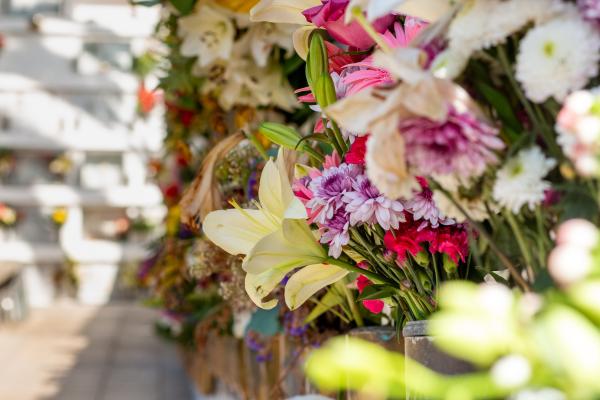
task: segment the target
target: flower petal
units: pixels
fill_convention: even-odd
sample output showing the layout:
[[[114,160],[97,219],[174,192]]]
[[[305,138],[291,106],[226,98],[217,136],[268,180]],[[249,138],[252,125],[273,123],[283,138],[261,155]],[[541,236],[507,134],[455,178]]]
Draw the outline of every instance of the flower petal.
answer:
[[[252,249],[248,254],[243,263],[243,269],[249,273],[258,274],[262,273],[270,269],[289,268],[294,268],[322,262],[327,256],[324,249],[317,241],[313,235],[305,220],[284,220],[282,224],[282,228],[261,239]]]
[[[285,289],[285,302],[292,311],[302,305],[310,297],[323,288],[338,281],[347,275],[348,271],[333,265],[323,264],[313,264],[305,267],[294,273],[287,283]]]
[[[293,268],[274,268],[259,274],[247,273],[245,280],[245,288],[248,295],[257,306],[264,309],[273,309],[277,304],[279,300],[275,299],[263,302],[263,299],[269,295],[280,283],[284,278]]]
[[[306,19],[302,13],[304,10],[321,4],[320,0],[262,0],[250,10],[251,21],[258,22],[286,23],[303,25],[307,24]]]
[[[298,28],[293,34],[293,42],[294,48],[299,57],[306,60],[308,54],[309,42],[310,34],[317,28],[313,25],[309,25]]]
[[[244,210],[233,209],[229,210],[220,210],[209,213],[203,222],[202,228],[207,237],[214,243],[227,252],[233,255],[244,254],[248,254],[253,247],[262,239],[275,231],[278,227],[260,211],[256,210]]]

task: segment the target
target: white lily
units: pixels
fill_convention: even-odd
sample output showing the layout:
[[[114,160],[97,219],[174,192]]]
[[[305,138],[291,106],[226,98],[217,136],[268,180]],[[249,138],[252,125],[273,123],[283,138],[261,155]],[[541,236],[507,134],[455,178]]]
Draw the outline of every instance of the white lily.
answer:
[[[317,27],[307,22],[302,12],[307,9],[321,4],[321,0],[261,0],[258,4],[254,6],[250,12],[251,21],[258,22],[269,22],[277,24],[291,24],[300,26],[293,34],[293,42],[296,53],[305,60],[308,53],[308,39],[311,32]]]
[[[415,17],[428,22],[435,22],[448,12],[452,10],[456,0],[351,0],[348,7],[346,15],[346,21],[352,20],[352,8],[359,7],[366,12],[368,19],[372,21],[390,13],[394,12]]]
[[[179,19],[178,33],[183,39],[181,47],[181,54],[190,57],[198,57],[197,63],[201,68],[211,64],[220,59],[225,61],[231,56],[235,35],[235,29],[230,19],[216,8],[206,5],[202,5],[197,8],[193,14]]]
[[[247,273],[245,285],[247,293],[257,306],[267,309],[277,306],[277,299],[264,300],[279,284],[283,278],[298,268],[303,267],[291,277],[285,289],[286,302],[289,308],[295,309],[320,289],[344,277],[349,271],[336,266],[323,264],[328,258],[325,249],[321,246],[306,222],[307,216],[304,206],[293,194],[284,160],[283,152],[281,149],[276,162],[270,160],[263,170],[260,181],[258,209],[243,209],[237,205],[235,209],[215,211],[208,214],[203,223],[203,231],[211,241],[229,253],[246,255],[242,266]]]

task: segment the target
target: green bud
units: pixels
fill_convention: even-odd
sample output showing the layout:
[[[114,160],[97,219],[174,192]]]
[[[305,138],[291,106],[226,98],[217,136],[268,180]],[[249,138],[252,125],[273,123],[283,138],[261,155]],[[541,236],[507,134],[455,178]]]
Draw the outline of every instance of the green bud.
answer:
[[[306,73],[307,81],[314,92],[314,85],[322,75],[329,75],[328,55],[326,46],[322,36],[317,30],[311,34],[310,40],[309,51],[307,58],[306,69]]]
[[[423,287],[426,291],[430,291],[433,289],[433,285],[426,273],[422,270],[418,270],[417,273],[420,282]]]
[[[430,265],[430,261],[431,261],[428,253],[422,250],[418,253],[417,254],[414,258],[417,264],[422,267],[427,267]]]
[[[456,263],[445,254],[444,253],[443,260],[443,267],[447,274],[451,275],[455,273],[456,273],[458,267],[457,263]]]
[[[259,128],[259,132],[270,140],[274,143],[283,147],[291,149],[295,149],[301,139],[300,134],[293,129],[282,124],[269,122],[263,122]]]

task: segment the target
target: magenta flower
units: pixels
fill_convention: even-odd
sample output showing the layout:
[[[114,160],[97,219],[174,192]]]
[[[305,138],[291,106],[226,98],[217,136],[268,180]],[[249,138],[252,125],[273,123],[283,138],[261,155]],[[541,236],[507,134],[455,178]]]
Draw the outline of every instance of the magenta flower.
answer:
[[[344,16],[349,0],[322,0],[322,4],[308,9],[303,12],[306,19],[318,27],[322,27],[327,30],[331,37],[337,41],[343,44],[360,49],[367,49],[374,45],[374,41],[356,21],[346,25],[344,21]],[[376,31],[380,33],[385,32],[394,19],[394,15],[387,15],[376,20],[373,25]]]
[[[346,203],[346,210],[349,215],[350,225],[354,226],[360,223],[375,224],[379,224],[384,230],[397,229],[400,223],[405,221],[403,204],[398,201],[391,200],[382,195],[376,187],[370,182],[366,176],[362,175],[357,178],[353,184],[354,191],[345,193],[342,200]]]
[[[450,106],[446,119],[442,121],[436,121],[423,117],[413,117],[402,120],[399,129],[405,140],[407,162],[419,175],[446,174],[455,174],[463,178],[467,178],[480,175],[484,172],[488,165],[497,163],[498,159],[494,151],[504,148],[504,144],[498,136],[498,129],[480,120],[474,115],[468,112],[460,112]]]

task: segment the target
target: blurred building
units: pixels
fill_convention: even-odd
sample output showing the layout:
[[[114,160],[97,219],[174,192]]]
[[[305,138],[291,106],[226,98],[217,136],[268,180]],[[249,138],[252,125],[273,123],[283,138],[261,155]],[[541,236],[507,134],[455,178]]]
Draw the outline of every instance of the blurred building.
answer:
[[[158,15],[158,8],[131,7],[126,1],[59,0],[2,0],[0,11],[0,270],[5,265],[20,265],[28,303],[34,306],[46,306],[65,296],[86,303],[102,303],[108,300],[118,275],[124,265],[137,263],[146,253],[152,225],[160,221],[162,214],[160,190],[146,176],[148,158],[160,150],[162,125],[160,109],[143,116],[138,113],[138,93],[141,78],[132,73],[134,58],[146,50]]]

